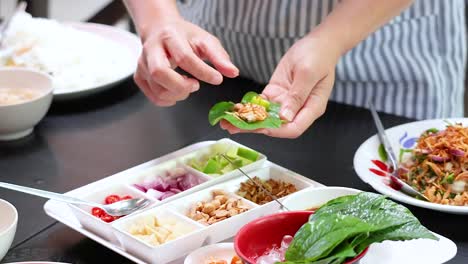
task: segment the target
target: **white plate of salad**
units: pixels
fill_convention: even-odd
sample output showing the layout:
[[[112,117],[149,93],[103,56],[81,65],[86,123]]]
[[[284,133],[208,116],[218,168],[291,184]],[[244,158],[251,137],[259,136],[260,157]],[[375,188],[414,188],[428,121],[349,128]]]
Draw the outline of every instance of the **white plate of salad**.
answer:
[[[399,161],[398,175],[403,180],[424,194],[431,201],[426,201],[401,193],[396,186],[392,186],[387,176],[393,169],[387,161],[387,156],[376,134],[365,141],[357,150],[354,157],[354,168],[359,177],[379,192],[401,202],[424,208],[455,214],[468,214],[468,118],[459,118],[457,119],[439,119],[414,122],[397,126],[386,130],[387,135]]]

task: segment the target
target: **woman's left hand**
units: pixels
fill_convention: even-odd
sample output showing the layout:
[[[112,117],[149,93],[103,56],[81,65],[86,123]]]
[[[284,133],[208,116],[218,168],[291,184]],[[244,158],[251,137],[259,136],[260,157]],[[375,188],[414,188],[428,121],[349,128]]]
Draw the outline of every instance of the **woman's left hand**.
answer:
[[[232,134],[239,133],[259,133],[274,137],[287,138],[297,138],[307,130],[317,118],[318,118],[325,112],[328,100],[333,87],[335,76],[335,68],[341,52],[335,43],[331,43],[316,36],[312,35],[308,35],[295,43],[287,52],[280,61],[275,70],[268,84],[263,91],[262,96],[271,101],[281,103],[281,108],[280,117],[288,122],[281,126],[281,128],[273,129],[262,129],[251,131],[240,130],[224,120],[221,123],[221,127]]]

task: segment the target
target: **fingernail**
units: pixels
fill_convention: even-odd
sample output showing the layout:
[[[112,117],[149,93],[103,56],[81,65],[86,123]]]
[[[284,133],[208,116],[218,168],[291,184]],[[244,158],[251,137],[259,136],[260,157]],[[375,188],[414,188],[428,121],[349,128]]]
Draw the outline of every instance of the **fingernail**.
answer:
[[[287,108],[281,112],[281,115],[288,121],[292,121],[294,118],[294,113],[288,108]]]
[[[224,65],[226,65],[234,71],[232,72],[238,74],[239,72],[239,70],[232,62],[228,61],[224,63],[226,64]]]
[[[194,92],[198,90],[199,90],[200,86],[199,82],[195,82],[192,86],[192,92]]]
[[[212,81],[212,83],[218,84],[222,83],[223,79],[223,78],[221,74],[215,74],[217,75],[213,76]]]

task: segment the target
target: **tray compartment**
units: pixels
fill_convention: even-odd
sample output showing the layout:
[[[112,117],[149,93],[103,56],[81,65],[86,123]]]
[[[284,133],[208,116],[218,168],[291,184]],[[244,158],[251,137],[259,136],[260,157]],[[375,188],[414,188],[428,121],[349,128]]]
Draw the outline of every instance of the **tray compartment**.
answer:
[[[257,169],[250,172],[248,174],[251,178],[257,177],[261,180],[265,181],[266,180],[272,179],[276,181],[281,181],[292,184],[296,187],[297,192],[307,188],[313,187],[317,187],[314,182],[308,179],[303,176],[274,164],[270,164],[262,168]],[[241,176],[229,181],[224,185],[226,189],[230,192],[238,194],[241,184],[246,182],[250,179],[242,175]],[[284,196],[279,198],[280,201],[283,200],[291,194]],[[264,205],[274,204],[278,205],[276,202],[272,201]]]
[[[129,176],[126,181],[129,187],[142,194],[144,194],[163,203],[166,203],[192,193],[204,189],[211,184],[207,182],[211,179],[209,176],[187,167],[183,164],[174,159],[154,166],[136,175]],[[193,177],[191,178],[199,183],[191,188],[161,200],[150,192],[155,192],[153,191],[145,192],[136,186],[135,185],[150,187],[149,185],[156,182],[160,179],[165,182],[161,184],[164,185],[172,181],[176,188],[180,188],[180,185],[176,182],[179,177]],[[169,190],[171,186],[164,186],[164,189]],[[190,173],[190,176],[186,175]]]
[[[212,191],[223,190],[229,198],[233,198],[241,201],[243,205],[251,209],[210,225],[203,224],[205,227],[204,231],[207,235],[207,243],[209,244],[219,242],[235,235],[240,228],[245,224],[257,218],[262,215],[262,212],[258,210],[258,205],[227,191],[223,183],[198,192],[188,196],[181,200],[177,200],[164,205],[164,207],[183,215],[190,219],[189,214],[193,206],[195,206],[197,202],[206,201],[211,202],[213,199]]]
[[[203,232],[204,226],[184,216],[161,207],[157,207],[146,211],[126,218],[116,222],[113,225],[115,233],[124,250],[148,263],[166,263],[187,254],[197,248],[203,245],[207,235]],[[148,222],[148,217],[155,217],[163,222],[172,221],[176,221],[181,224],[191,231],[172,240],[159,245],[153,245],[142,239],[131,234],[132,226],[136,224],[141,226]]]
[[[205,159],[209,156],[218,153],[225,153],[234,148],[244,148],[250,150],[254,150],[250,148],[229,139],[225,138],[186,155],[182,156],[179,160],[187,166],[197,171],[191,164],[194,160],[197,161]],[[211,179],[209,182],[212,185],[220,183],[236,177],[240,175],[240,172],[235,169],[223,174],[204,174]],[[260,154],[257,160],[247,165],[240,167],[247,172],[259,168],[263,166],[267,158],[265,155],[257,151]]]
[[[113,231],[111,223],[107,223],[91,214],[92,207],[83,205],[70,205],[69,206],[75,216],[83,227],[111,242],[117,245],[120,245]],[[114,186],[98,188],[85,194],[74,196],[87,201],[103,204],[105,199],[108,195],[115,194],[121,196],[130,195],[134,198],[145,198],[152,199],[153,203],[151,206],[157,205],[158,201],[144,195],[122,184],[114,185]],[[125,216],[115,221],[123,219],[129,216]]]

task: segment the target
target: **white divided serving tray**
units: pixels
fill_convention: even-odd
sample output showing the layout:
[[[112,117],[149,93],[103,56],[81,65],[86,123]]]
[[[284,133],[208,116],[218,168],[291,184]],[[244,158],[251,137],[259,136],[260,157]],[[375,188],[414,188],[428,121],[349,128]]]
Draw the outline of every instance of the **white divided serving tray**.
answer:
[[[146,197],[154,201],[152,206],[144,210],[117,220],[112,223],[105,223],[89,213],[91,208],[83,208],[54,201],[48,201],[44,206],[45,212],[53,218],[110,249],[137,263],[167,263],[173,261],[181,264],[185,255],[202,246],[223,241],[232,238],[240,227],[259,217],[279,211],[279,205],[273,201],[261,206],[241,198],[251,209],[243,213],[209,226],[202,225],[185,216],[190,206],[209,197],[212,190],[221,189],[234,196],[241,183],[247,180],[241,173],[236,170],[217,177],[213,177],[202,173],[186,165],[188,160],[194,157],[206,154],[208,149],[216,145],[222,145],[246,147],[228,139],[223,139],[218,141],[207,141],[194,144],[169,154],[76,189],[66,193],[68,195],[98,202],[102,202],[105,196],[112,194],[125,195],[129,194],[135,197]],[[124,231],[125,223],[137,220],[143,214],[164,214],[179,217],[183,222],[190,221],[196,226],[197,230],[182,237],[157,247],[153,247],[131,236]],[[145,175],[154,174],[175,167],[183,167],[195,175],[208,180],[188,190],[161,201],[155,199],[131,186]],[[323,185],[268,161],[264,155],[260,154],[258,160],[241,168],[253,176],[257,176],[262,179],[280,179],[293,184],[300,190],[324,186]]]

